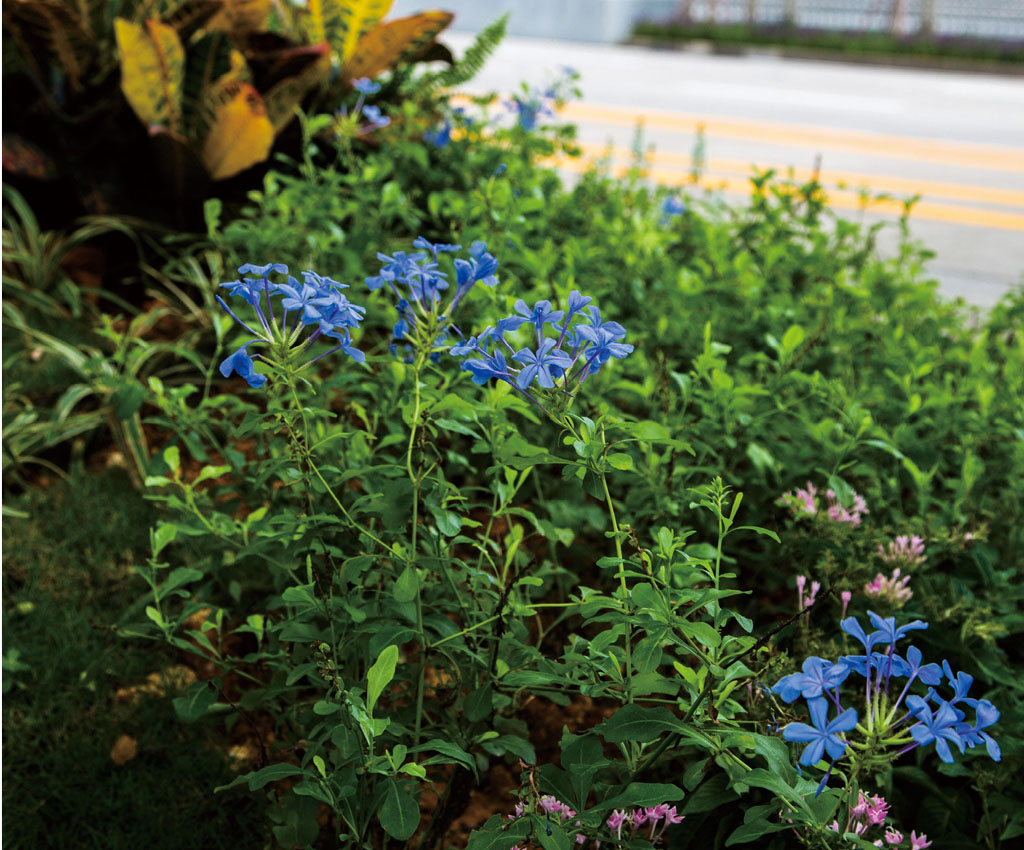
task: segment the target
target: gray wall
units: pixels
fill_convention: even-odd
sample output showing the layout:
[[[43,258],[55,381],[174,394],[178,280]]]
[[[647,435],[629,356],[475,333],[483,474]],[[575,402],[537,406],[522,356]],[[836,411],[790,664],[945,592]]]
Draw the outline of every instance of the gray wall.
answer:
[[[892,30],[906,34],[919,31],[926,16],[933,18],[933,31],[939,35],[963,35],[1024,40],[1024,0],[396,0],[389,17],[405,15],[428,8],[442,8],[456,13],[453,30],[476,32],[505,12],[510,10],[509,35],[612,43],[626,39],[638,20],[665,20],[687,8],[694,21],[738,22],[748,20],[752,9],[758,23],[782,22],[788,7],[795,10],[795,23],[801,27],[852,30]]]
[[[678,0],[432,0],[396,0],[388,17],[400,16],[430,8],[437,8],[455,12],[454,30],[477,32],[506,12],[511,12],[507,31],[509,35],[543,38],[554,38],[606,43],[622,41],[628,37],[636,21],[643,19],[663,19],[669,17],[678,6]]]

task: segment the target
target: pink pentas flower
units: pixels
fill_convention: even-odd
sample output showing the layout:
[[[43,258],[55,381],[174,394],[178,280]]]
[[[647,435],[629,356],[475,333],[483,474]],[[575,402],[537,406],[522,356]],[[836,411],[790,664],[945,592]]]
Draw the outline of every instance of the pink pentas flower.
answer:
[[[565,821],[575,816],[576,812],[553,796],[551,795],[546,795],[540,798],[540,808],[547,814],[558,816],[560,820]]]
[[[841,504],[836,493],[830,489],[825,493],[829,503],[827,514],[834,522],[849,524],[856,527],[861,524],[862,516],[868,512],[865,499],[855,491],[851,491],[852,499],[852,505],[848,508]]]
[[[666,825],[670,825],[680,823],[686,816],[677,814],[677,808],[674,806],[670,806],[665,813],[665,821]]]
[[[811,482],[807,482],[807,487],[784,493],[777,501],[778,504],[789,507],[795,516],[813,516],[817,514],[818,510],[816,494],[817,490]]]
[[[871,804],[867,812],[867,818],[868,822],[874,825],[880,825],[885,821],[890,807],[885,799],[877,795],[871,797]]]
[[[903,839],[903,834],[891,826],[886,829],[885,839],[887,843],[893,845],[901,843]]]
[[[623,824],[629,820],[627,813],[623,810],[614,810],[606,821],[607,826],[616,833],[616,838],[621,839],[621,832]]]
[[[917,835],[915,831],[912,831],[910,835],[911,843],[911,850],[923,850],[928,847],[931,846],[932,842],[928,840],[926,834]]]
[[[923,539],[918,536],[901,535],[890,541],[885,549],[880,543],[878,549],[879,557],[885,562],[891,565],[909,568],[919,566],[925,562],[924,553],[925,549]]]
[[[858,801],[851,811],[851,815],[858,818],[863,817],[868,811],[871,805],[871,800],[861,790],[858,794]]]
[[[883,573],[878,573],[873,581],[865,585],[865,594],[888,601],[900,607],[906,603],[914,595],[908,586],[910,579],[910,575],[901,577],[901,568],[896,568],[890,578],[885,577]]]
[[[840,596],[842,603],[842,619],[846,618],[848,606],[852,598],[852,591],[841,591]]]

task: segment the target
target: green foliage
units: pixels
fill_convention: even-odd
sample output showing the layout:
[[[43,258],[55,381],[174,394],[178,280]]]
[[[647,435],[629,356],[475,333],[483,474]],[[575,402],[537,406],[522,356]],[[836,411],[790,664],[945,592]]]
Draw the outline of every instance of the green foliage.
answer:
[[[623,182],[593,169],[569,189],[539,159],[572,151],[572,128],[495,127],[422,103],[437,81],[404,78],[411,93],[380,151],[338,134],[332,116],[302,116],[299,157],[282,159],[238,214],[216,201],[206,205],[207,234],[157,272],[179,307],[200,312],[241,263],[274,261],[332,276],[368,311],[358,341],[366,363],[326,358],[299,377],[278,373],[258,394],[215,377],[231,329],[220,317],[192,324],[190,373],[172,382],[146,371],[149,341],[122,334],[89,391],[125,376],[142,391],[107,400],[158,430],[162,451],[142,454],[146,495],[161,506],[146,556],[133,558],[138,598],[115,623],[121,636],[158,642],[214,668],[212,682],[185,689],[170,702],[187,731],[209,729],[234,711],[258,714],[274,726],[268,761],[221,785],[222,794],[243,786],[269,801],[274,838],[283,846],[316,844],[320,805],[331,813],[322,838],[346,847],[443,846],[474,785],[500,772],[519,781],[506,806],[473,834],[470,847],[572,847],[578,834],[612,844],[609,816],[636,807],[676,805],[687,825],[666,834],[672,846],[843,846],[828,827],[851,791],[839,766],[830,791],[798,772],[777,728],[800,718],[767,689],[806,655],[837,655],[842,590],[855,594],[851,610],[929,619],[921,648],[977,675],[976,693],[998,704],[1004,761],[995,765],[976,754],[941,769],[918,750],[872,778],[904,823],[995,848],[1018,827],[1011,794],[1024,734],[1019,677],[1021,507],[1016,485],[1024,472],[1024,336],[1019,292],[985,317],[940,301],[920,273],[926,252],[905,240],[893,260],[875,256],[875,231],[831,217],[818,184],[793,185],[770,174],[752,174],[750,206],[730,211],[712,199],[687,198],[687,211],[669,216],[639,168]],[[516,300],[565,302],[573,289],[595,297],[605,319],[622,322],[636,351],[587,380],[573,406],[547,418],[506,383],[478,386],[430,339],[395,356],[387,349],[397,316],[388,292],[363,287],[377,251],[393,255],[419,234],[438,242],[486,241],[500,262],[497,288],[478,287],[459,305],[458,325],[467,336],[510,313]],[[926,537],[926,558],[910,567],[913,597],[901,607],[862,590],[882,566],[876,549],[900,533]],[[859,527],[791,511],[778,497],[811,479],[845,505],[862,493],[870,509]],[[804,613],[791,600],[799,574],[824,584],[816,606]],[[84,370],[71,347],[25,320],[22,335],[68,351],[73,369]],[[422,141],[441,113],[453,123],[452,140],[441,148]],[[551,818],[549,796],[573,810],[573,817]],[[6,664],[16,677],[24,673],[20,654]],[[650,846],[639,832],[622,846]],[[426,791],[441,798],[427,817]],[[548,723],[529,720],[539,705]]]

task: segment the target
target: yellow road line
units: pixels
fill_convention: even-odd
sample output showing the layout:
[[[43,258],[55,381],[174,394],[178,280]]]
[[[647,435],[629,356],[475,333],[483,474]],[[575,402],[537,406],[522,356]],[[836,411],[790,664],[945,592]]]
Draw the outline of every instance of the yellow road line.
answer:
[[[851,152],[889,158],[897,158],[976,168],[1024,173],[1024,149],[1013,147],[900,136],[848,129],[839,129],[718,116],[678,113],[665,110],[628,108],[604,104],[573,102],[563,108],[560,115],[569,121],[634,126],[640,121],[647,127],[692,133],[702,126],[709,137],[724,137],[777,145],[807,147],[819,150]]]
[[[1020,214],[925,201],[920,201],[913,206],[912,218],[1024,232],[1024,214]],[[866,203],[859,193],[841,190],[826,192],[827,205],[833,208],[886,214],[898,216],[903,213],[903,203],[895,199],[869,199]],[[749,179],[727,177],[720,179],[705,179],[700,184],[701,188],[748,196],[752,188]],[[655,166],[644,170],[645,175],[656,182],[669,186],[693,186],[688,175],[676,169]],[[593,163],[582,159],[565,157],[549,161],[550,165],[566,171],[581,173],[588,170]],[[613,174],[622,175],[629,170],[629,166],[619,165],[613,168]]]
[[[1024,208],[1024,191],[899,177],[890,175],[867,174],[823,168],[817,176],[820,182],[827,184],[846,184],[844,188],[864,187],[874,192],[891,192],[972,202]],[[773,168],[784,176],[792,172],[795,180],[808,181],[814,177],[814,169],[723,158],[709,158],[705,164],[704,171],[709,174],[723,173],[750,177],[755,166],[759,169]],[[656,149],[652,152],[645,150],[645,160],[657,165],[673,166],[689,171],[693,164],[692,156]],[[633,149],[622,146],[577,142],[578,147],[587,155],[598,159],[610,152],[618,160],[633,158]]]

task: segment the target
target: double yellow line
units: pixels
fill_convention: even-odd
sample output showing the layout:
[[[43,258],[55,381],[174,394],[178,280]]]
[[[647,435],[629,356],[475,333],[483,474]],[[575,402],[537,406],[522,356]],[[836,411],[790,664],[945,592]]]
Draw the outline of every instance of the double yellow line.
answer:
[[[867,154],[880,157],[906,159],[963,167],[1024,173],[1024,149],[1003,146],[891,135],[855,130],[788,124],[748,119],[678,113],[657,109],[640,110],[595,103],[571,102],[564,107],[560,114],[571,122],[634,126],[640,121],[646,127],[694,134],[701,127],[709,136],[778,145],[804,147],[838,152]]]
[[[883,160],[907,160],[1007,174],[1024,174],[1024,148],[903,136],[817,126],[788,124],[761,120],[690,114],[650,108],[641,109],[589,102],[569,102],[559,114],[569,122],[584,125],[643,127],[695,136],[699,131],[709,139],[733,139],[765,146],[808,148],[816,152],[860,154]],[[920,196],[913,208],[912,218],[1024,232],[1024,191],[968,184],[827,169],[815,173],[809,168],[794,168],[776,163],[711,158],[702,166],[698,187],[748,196],[755,166],[763,171],[769,167],[802,183],[815,178],[826,188],[829,206],[839,209],[899,215],[905,210],[904,198]],[[610,159],[613,173],[624,174],[634,163],[635,153],[626,147],[579,142],[583,159],[564,157],[550,163],[566,172],[584,172],[596,161]],[[648,178],[669,186],[694,186],[691,176],[693,165],[690,155],[657,150],[644,156],[642,166]],[[456,99],[469,103],[468,95]]]
[[[896,136],[861,131],[783,124],[759,120],[675,113],[654,109],[639,110],[600,104],[575,102],[565,105],[560,116],[575,123],[643,127],[691,134],[702,132],[709,138],[734,139],[768,145],[809,148],[819,151],[853,153],[887,159],[907,159],[956,167],[1024,174],[1024,149],[993,145]],[[876,195],[922,196],[913,209],[914,218],[1024,232],[1024,191],[827,169],[815,175],[811,169],[782,167],[768,163],[756,163],[761,168],[771,167],[804,183],[815,177],[828,189],[828,202],[834,208],[898,215],[904,211],[903,199]],[[732,194],[749,194],[754,163],[731,159],[713,158],[705,162],[699,186]],[[650,178],[666,185],[691,185],[692,158],[683,154],[656,151],[645,156],[644,169]],[[623,173],[636,158],[629,148],[579,143],[587,161],[611,158],[615,172]],[[589,165],[578,160],[560,160],[557,166],[570,171],[582,171]],[[1005,210],[990,209],[983,205],[1009,207]]]
[[[1024,232],[1024,212],[996,210],[930,200],[934,197],[945,199],[1005,206],[1024,210],[1024,192],[1011,190],[824,169],[816,175],[808,168],[779,168],[781,173],[805,183],[815,177],[826,188],[829,205],[838,209],[900,215],[905,207],[902,198],[887,196],[893,194],[908,197],[919,195],[924,197],[914,205],[912,217],[922,219]],[[730,194],[748,195],[751,189],[750,177],[754,169],[753,164],[738,160],[711,158],[705,163],[697,186],[710,191],[723,191]],[[692,158],[681,154],[654,151],[646,154],[640,165],[650,179],[667,186],[695,186],[691,176]],[[634,151],[624,147],[577,143],[584,155],[581,159],[562,158],[552,164],[563,170],[580,173],[596,162],[610,159],[613,173],[624,174],[634,163]]]

